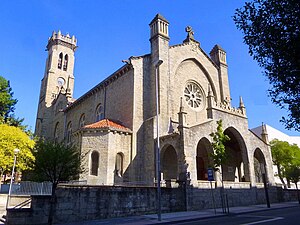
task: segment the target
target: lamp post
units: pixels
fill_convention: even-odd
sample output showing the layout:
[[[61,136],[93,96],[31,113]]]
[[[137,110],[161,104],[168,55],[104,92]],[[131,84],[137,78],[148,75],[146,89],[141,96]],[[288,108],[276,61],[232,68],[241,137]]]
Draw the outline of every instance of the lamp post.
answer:
[[[17,154],[18,154],[20,150],[18,149],[14,149],[14,160],[13,169],[12,171],[10,183],[8,196],[12,195],[11,194],[12,185],[13,181],[15,168],[16,164]]]
[[[157,208],[158,220],[161,221],[161,189],[160,185],[161,181],[160,166],[160,149],[159,130],[159,96],[158,77],[158,73],[159,67],[163,62],[164,61],[160,60],[155,64],[155,75],[156,81],[155,79],[156,89],[156,127],[157,139],[156,158],[156,169],[157,187]]]
[[[270,202],[269,197],[267,184],[266,177],[266,173],[265,164],[261,163],[262,178],[263,180],[264,187],[266,199],[267,207],[270,208]]]

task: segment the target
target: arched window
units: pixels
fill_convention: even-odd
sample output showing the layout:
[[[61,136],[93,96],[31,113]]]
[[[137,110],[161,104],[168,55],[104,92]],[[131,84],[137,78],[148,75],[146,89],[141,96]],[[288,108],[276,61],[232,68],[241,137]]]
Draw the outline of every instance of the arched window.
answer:
[[[116,157],[115,168],[115,173],[116,175],[121,177],[123,174],[123,154],[121,153],[117,153]]]
[[[59,122],[57,122],[55,126],[54,133],[54,142],[57,143],[59,138]]]
[[[51,53],[48,58],[48,62],[46,63],[48,63],[47,65],[48,71],[51,67],[52,57],[52,53]]]
[[[58,69],[61,69],[62,67],[63,53],[61,53],[59,54],[58,63]]]
[[[99,104],[96,109],[96,122],[101,120],[105,118],[104,117],[103,106],[100,104]]]
[[[67,144],[71,144],[71,140],[72,130],[72,124],[70,121],[67,126],[67,138],[66,136],[67,140]]]
[[[66,71],[67,71],[68,63],[68,55],[66,54],[64,58],[63,70]]]
[[[90,175],[98,176],[99,160],[99,153],[97,151],[93,151],[91,155],[91,160]]]
[[[79,121],[79,128],[83,127],[85,124],[85,114],[82,114]]]

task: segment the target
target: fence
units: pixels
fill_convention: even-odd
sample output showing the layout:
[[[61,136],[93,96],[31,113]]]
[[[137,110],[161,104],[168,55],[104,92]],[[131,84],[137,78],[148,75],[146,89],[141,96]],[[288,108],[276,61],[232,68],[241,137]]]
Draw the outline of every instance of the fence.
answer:
[[[14,184],[11,194],[14,195],[51,195],[52,189],[52,184],[49,182],[44,182],[40,183],[27,181],[24,181],[19,184]]]

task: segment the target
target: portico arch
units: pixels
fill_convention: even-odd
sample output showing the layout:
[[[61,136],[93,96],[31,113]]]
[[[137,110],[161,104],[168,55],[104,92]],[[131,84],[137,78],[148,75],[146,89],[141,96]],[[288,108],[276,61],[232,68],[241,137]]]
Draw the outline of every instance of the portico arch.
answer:
[[[175,149],[172,145],[168,145],[164,147],[163,146],[161,153],[161,171],[163,175],[163,179],[166,180],[177,179],[178,175],[178,159],[177,154]]]
[[[266,173],[266,167],[265,158],[262,152],[259,148],[255,148],[257,149],[254,152],[254,167],[255,181],[258,183],[262,183],[263,181],[263,173]]]
[[[196,162],[197,176],[197,180],[207,180],[207,170],[209,166],[212,166],[212,161],[210,156],[213,151],[210,141],[206,138],[204,137],[199,140],[197,147]]]
[[[228,135],[230,139],[230,140],[225,143],[225,150],[227,155],[227,159],[226,161],[222,166],[223,180],[226,181],[242,182],[243,181],[250,181],[249,168],[249,163],[246,146],[243,138],[239,132],[234,128],[232,127],[227,127],[229,128],[225,129],[224,134]]]

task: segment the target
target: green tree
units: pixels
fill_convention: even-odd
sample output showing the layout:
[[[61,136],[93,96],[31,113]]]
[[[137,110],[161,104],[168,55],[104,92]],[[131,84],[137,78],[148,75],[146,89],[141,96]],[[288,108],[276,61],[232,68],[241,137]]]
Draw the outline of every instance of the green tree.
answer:
[[[12,89],[8,80],[7,81],[4,77],[0,76],[0,124],[6,124],[10,126],[13,126],[21,128],[24,131],[30,136],[32,137],[33,135],[26,125],[23,125],[24,118],[17,118],[13,113],[15,109],[15,106],[17,102],[17,99],[13,99],[13,94]]]
[[[4,118],[4,120],[9,117],[10,113],[13,113],[15,108],[15,104],[17,103],[17,99],[13,99],[13,94],[9,81],[4,78],[5,77],[0,76],[0,117],[3,121]]]
[[[300,87],[300,0],[254,0],[247,2],[242,8],[237,9],[233,18],[237,28],[243,32],[244,36],[244,42],[249,46],[249,52],[262,68],[272,87],[269,92],[272,102],[282,108],[288,109],[288,118],[282,117],[281,122],[283,122],[288,129],[294,128],[295,130],[300,131],[300,97],[299,93]]]
[[[39,140],[36,144],[33,153],[35,157],[34,170],[32,174],[33,179],[39,181],[50,181],[52,184],[52,192],[50,206],[48,221],[48,224],[52,224],[53,220],[53,211],[55,203],[55,194],[57,186],[60,182],[68,181],[78,179],[79,175],[82,171],[80,165],[81,159],[79,151],[73,146],[66,146],[61,143],[57,143],[43,140]]]
[[[283,184],[286,188],[286,184],[284,178],[287,178],[288,181],[287,171],[292,167],[297,166],[295,167],[300,166],[300,151],[299,147],[295,144],[291,145],[288,142],[284,141],[280,141],[276,139],[275,139],[270,142],[272,155],[273,162],[274,164],[277,168],[278,172],[278,176]]]
[[[288,168],[287,169],[286,174],[288,179],[292,181],[295,185],[297,190],[297,194],[299,205],[300,203],[300,199],[298,187],[297,183],[299,182],[300,178],[300,166],[297,166],[293,165]]]
[[[0,171],[1,177],[7,173],[11,173],[13,165],[14,158],[14,154],[13,152],[15,148],[21,149],[17,157],[17,162],[16,167],[17,171],[23,171],[30,170],[34,161],[34,157],[31,151],[33,149],[35,142],[23,131],[19,127],[10,126],[6,124],[0,124]]]
[[[225,163],[228,157],[227,153],[226,152],[225,143],[230,140],[229,136],[225,134],[224,133],[222,124],[222,120],[218,120],[220,121],[217,121],[217,128],[216,132],[212,132],[210,135],[212,138],[212,144],[213,152],[211,155],[212,160],[214,165],[214,169],[217,173],[217,170],[221,175],[222,188],[220,190],[221,202],[223,210],[223,212],[226,212],[226,199],[224,191],[223,177],[224,173],[223,172],[221,173],[219,169],[221,165]]]
[[[214,165],[215,170],[223,164],[227,160],[227,156],[225,147],[225,143],[230,140],[229,136],[223,133],[222,120],[218,120],[220,121],[217,121],[217,131],[210,134],[213,140],[212,142],[213,152],[211,155]]]

